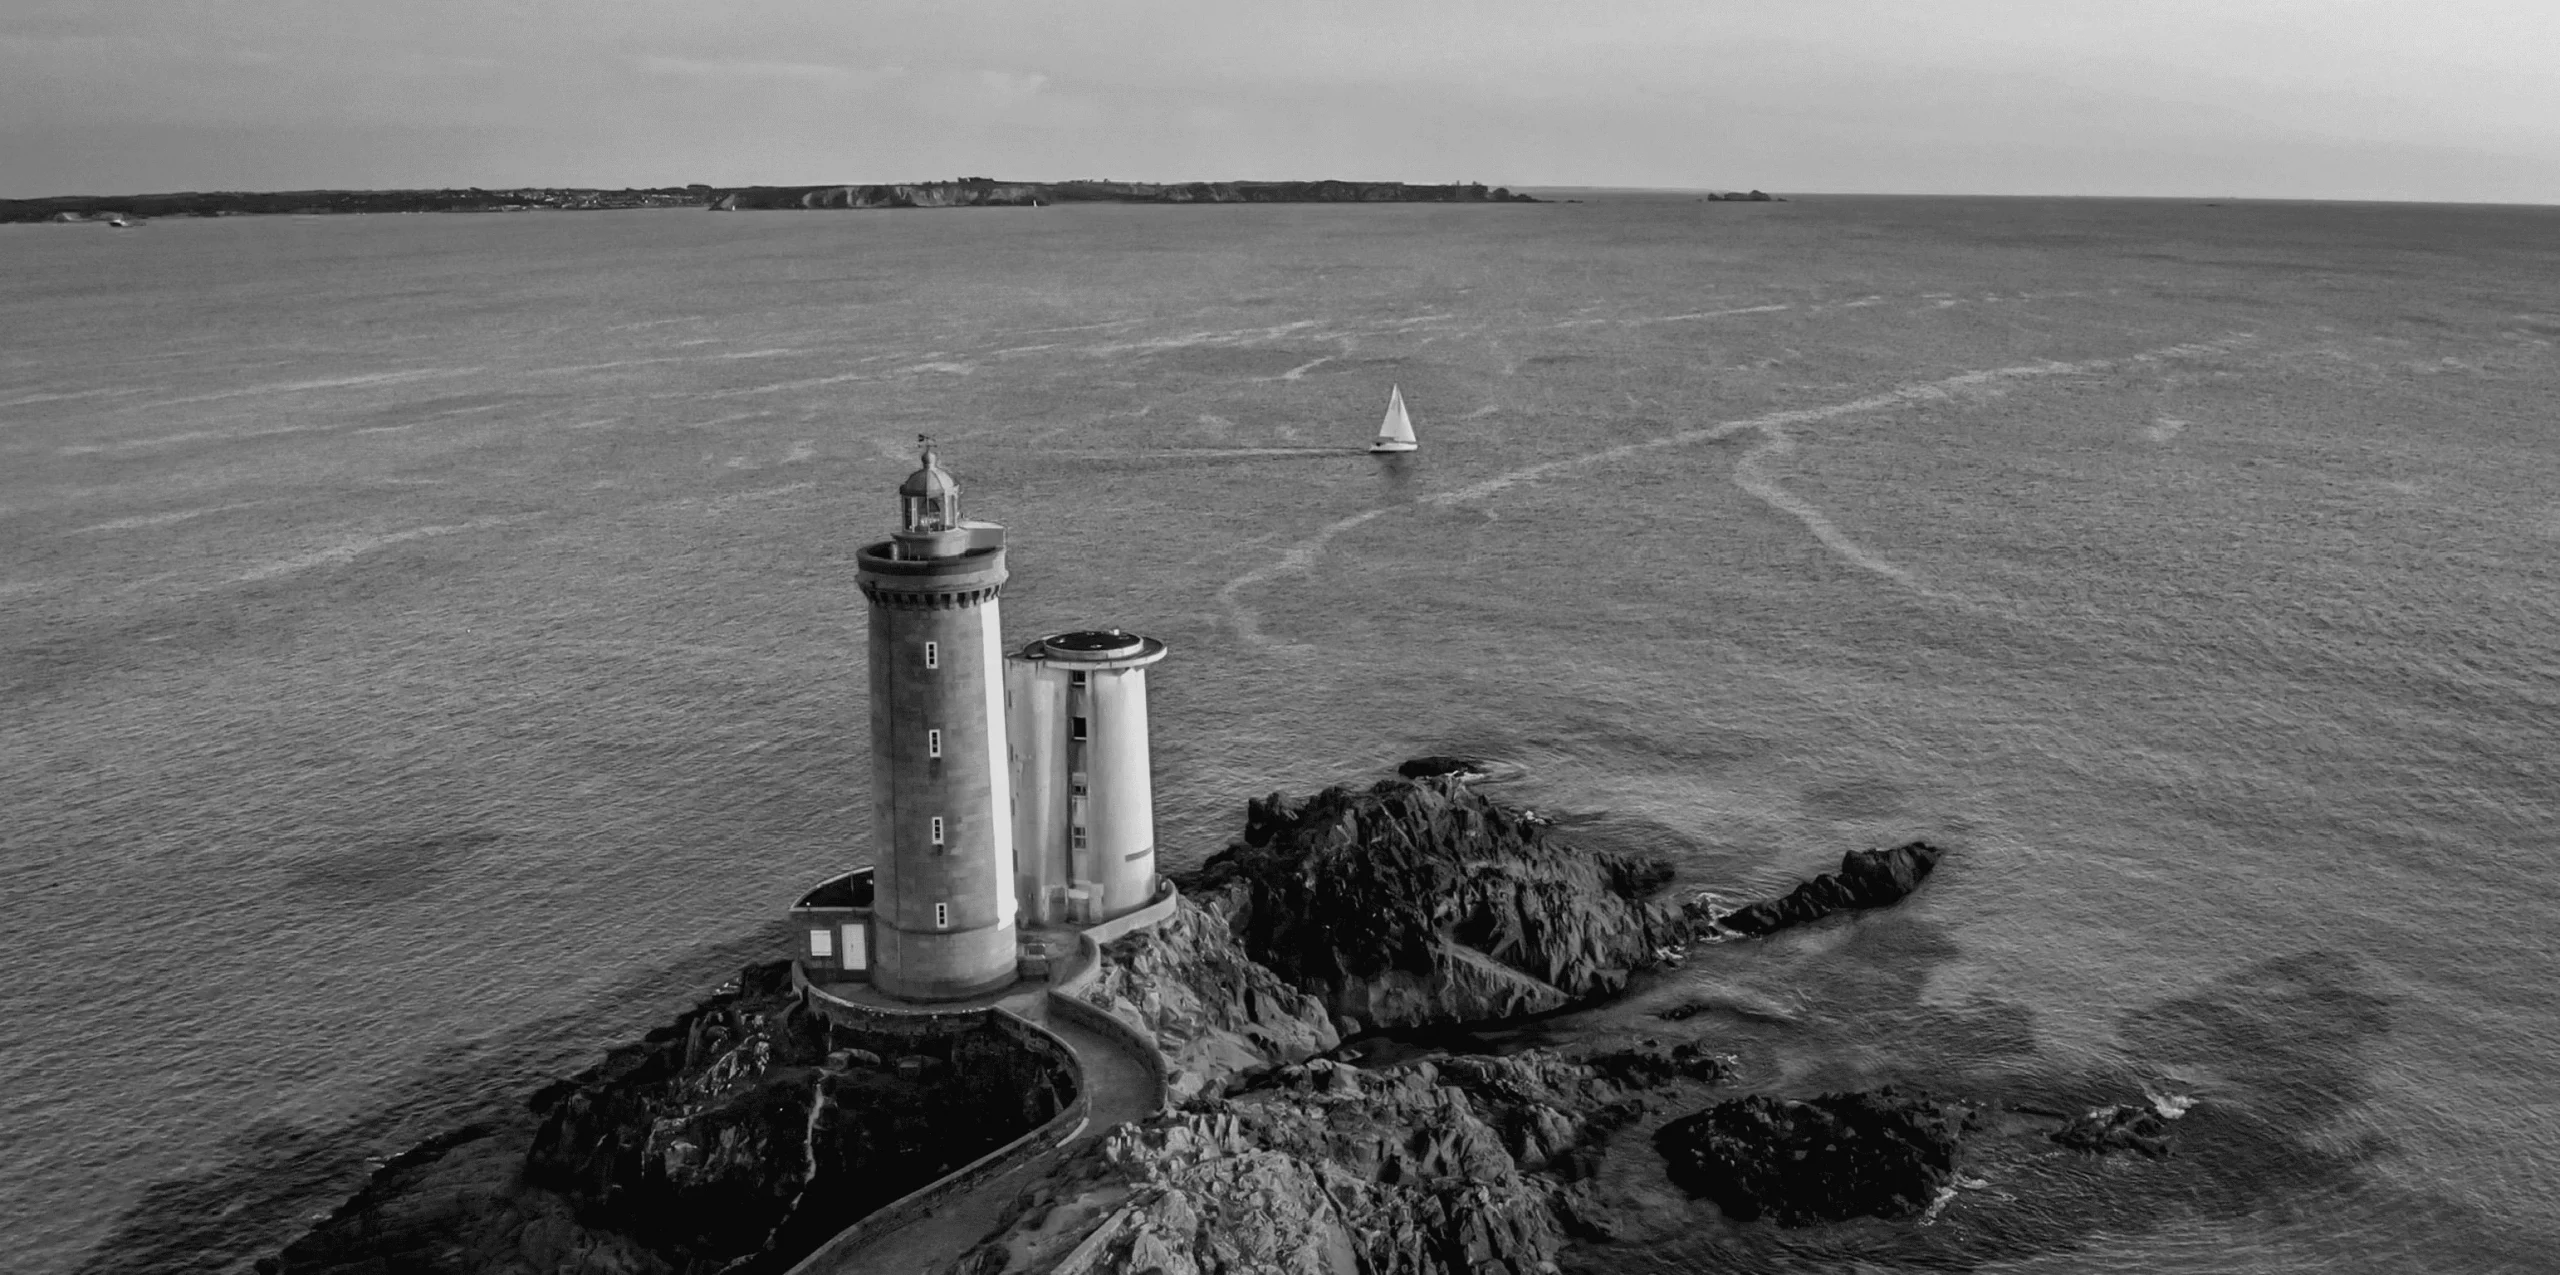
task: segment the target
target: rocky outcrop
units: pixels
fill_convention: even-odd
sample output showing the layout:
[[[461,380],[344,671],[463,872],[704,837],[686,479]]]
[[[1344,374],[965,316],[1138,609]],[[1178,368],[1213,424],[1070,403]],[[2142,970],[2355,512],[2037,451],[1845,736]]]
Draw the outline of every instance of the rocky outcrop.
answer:
[[[1293,805],[1276,794],[1249,803],[1244,839],[1212,858],[1183,887],[1193,897],[1220,897],[1250,956],[1319,998],[1353,1029],[1496,1020],[1544,1012],[1620,990],[1631,974],[1688,938],[1691,926],[1679,907],[1652,898],[1671,876],[1662,861],[1578,848],[1553,838],[1547,823],[1511,810],[1451,778],[1387,780],[1363,792],[1335,786]]]
[[[2065,1147],[2097,1153],[2130,1150],[2154,1159],[2167,1158],[2174,1146],[2174,1133],[2169,1124],[2185,1115],[2191,1100],[2179,1098],[2153,1097],[2140,1104],[2114,1104],[2090,1109],[2068,1120],[2063,1127],[2048,1134],[2050,1140]]]
[[[1726,1101],[1663,1126],[1654,1137],[1673,1181],[1692,1194],[1710,1198],[1732,1219],[1744,1222],[1764,1217],[1781,1226],[1803,1226],[1866,1215],[1895,1218],[1921,1214],[1953,1179],[1964,1112],[1888,1087],[1877,1091],[1827,1094],[1804,1102],[1752,1095]]]
[[[1333,1049],[1340,1039],[1322,1004],[1248,958],[1234,939],[1224,913],[1181,896],[1172,917],[1107,944],[1097,979],[1080,995],[1151,1035],[1165,1060],[1170,1099],[1177,1102],[1222,1091],[1228,1083]]]
[[[1398,766],[1398,774],[1407,779],[1449,776],[1467,776],[1487,773],[1486,764],[1479,760],[1449,755],[1432,755],[1409,759]]]
[[[437,1137],[384,1164],[365,1188],[277,1256],[261,1260],[255,1268],[265,1275],[371,1275],[388,1270],[420,1275],[672,1275],[670,1264],[631,1237],[581,1224],[569,1199],[521,1184],[520,1171],[531,1131],[528,1123],[502,1128],[479,1123]]]
[[[897,1045],[853,1034],[797,1004],[779,966],[764,968],[773,985],[700,1011],[642,1044],[615,1051],[604,1066],[548,1098],[546,1117],[526,1162],[526,1179],[575,1200],[588,1220],[638,1238],[687,1272],[737,1269],[729,1264],[761,1255],[778,1270],[867,1212],[1041,1124],[1073,1098],[1073,1086],[1061,1061],[1031,1053],[1010,1037],[987,1029]]]
[[[1458,1057],[1371,1072],[1322,1059],[1281,1069],[1275,1084],[1228,1099],[1205,1101],[1119,1129],[1063,1163],[1019,1200],[1000,1231],[957,1263],[969,1275],[1159,1271],[1172,1275],[1229,1271],[1402,1274],[1551,1271],[1569,1232],[1604,1233],[1607,1226],[1583,1184],[1607,1139],[1640,1111],[1640,1087],[1693,1073],[1704,1057],[1628,1054],[1577,1060],[1539,1051],[1510,1057]]]
[[[1711,918],[1714,928],[1739,935],[1760,936],[1844,910],[1875,908],[1898,902],[1925,880],[1944,852],[1920,840],[1892,848],[1846,852],[1837,874],[1823,874],[1805,882],[1782,898],[1757,902]]]
[[[536,1094],[533,1113],[507,1128],[465,1130],[394,1161],[333,1216],[264,1265],[273,1272],[577,1275],[743,1275],[782,1270],[862,1215],[1034,1128],[1074,1098],[1066,1064],[991,1028],[904,1046],[856,1035],[800,1008],[778,963],[748,969],[735,992],[718,995],[587,1073]]]

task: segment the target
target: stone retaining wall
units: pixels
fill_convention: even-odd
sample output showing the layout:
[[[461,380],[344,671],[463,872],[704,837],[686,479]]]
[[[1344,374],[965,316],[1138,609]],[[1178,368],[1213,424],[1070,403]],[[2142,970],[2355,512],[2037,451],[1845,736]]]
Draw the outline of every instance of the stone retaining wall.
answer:
[[[1149,1077],[1151,1091],[1147,1105],[1150,1111],[1161,1111],[1169,1100],[1169,1076],[1166,1062],[1151,1036],[1107,1011],[1073,994],[1053,990],[1048,999],[1048,1012],[1110,1039],[1139,1062]]]

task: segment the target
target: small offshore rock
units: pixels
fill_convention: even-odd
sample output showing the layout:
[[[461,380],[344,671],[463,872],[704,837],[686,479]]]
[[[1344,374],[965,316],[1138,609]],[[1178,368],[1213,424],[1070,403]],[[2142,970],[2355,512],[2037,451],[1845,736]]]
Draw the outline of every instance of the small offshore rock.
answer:
[[[2054,1142],[2066,1147],[2097,1153],[2130,1149],[2153,1159],[2166,1158],[2172,1151],[2173,1135],[2160,1103],[2106,1105],[2087,1111],[2047,1136]]]
[[[1432,755],[1409,759],[1398,766],[1398,774],[1407,779],[1448,776],[1473,776],[1488,773],[1485,763],[1476,759],[1454,756]]]
[[[1761,936],[1841,911],[1881,907],[1900,901],[1919,887],[1942,856],[1944,851],[1922,840],[1890,848],[1846,852],[1837,874],[1823,874],[1805,882],[1782,898],[1757,902],[1712,919],[1716,927],[1735,934]]]
[[[1876,1091],[1826,1094],[1804,1102],[1755,1095],[1729,1100],[1665,1125],[1654,1138],[1673,1181],[1692,1194],[1710,1198],[1736,1222],[1765,1218],[1782,1227],[1806,1226],[1866,1215],[1897,1219],[1922,1213],[1954,1178],[1961,1115],[1931,1100],[1885,1088]]]

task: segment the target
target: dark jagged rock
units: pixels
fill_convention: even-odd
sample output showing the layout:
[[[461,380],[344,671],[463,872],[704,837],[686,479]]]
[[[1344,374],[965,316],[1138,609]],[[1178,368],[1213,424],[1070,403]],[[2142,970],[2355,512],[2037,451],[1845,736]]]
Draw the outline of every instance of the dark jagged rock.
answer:
[[[1910,1216],[1925,1210],[1954,1176],[1962,1115],[1925,1098],[1887,1088],[1869,1092],[1827,1094],[1801,1103],[1757,1095],[1730,1100],[1665,1125],[1654,1137],[1673,1181],[1692,1194],[1710,1198],[1737,1222],[1765,1217],[1780,1226],[1805,1226],[1865,1215],[1890,1218]]]
[[[1421,778],[1485,773],[1485,764],[1479,760],[1455,756],[1431,755],[1407,760],[1398,767],[1399,775],[1406,778]]]
[[[1823,874],[1803,883],[1781,899],[1758,901],[1713,920],[1723,930],[1742,935],[1764,935],[1840,911],[1881,907],[1900,901],[1925,880],[1944,852],[1920,840],[1892,848],[1846,852],[1837,874]]]
[[[779,1270],[867,1212],[1039,1125],[1073,1097],[1063,1069],[989,1030],[912,1042],[885,1067],[850,1065],[862,1039],[768,988],[751,988],[732,1001],[707,1007],[638,1046],[617,1050],[604,1066],[553,1098],[526,1162],[526,1179],[575,1200],[587,1220],[635,1236],[688,1272],[714,1270],[759,1254]],[[840,1050],[849,1065],[839,1070],[825,1065]]]
[[[2173,1133],[2167,1121],[2177,1118],[2157,1103],[2111,1105],[2088,1110],[2048,1135],[2053,1142],[2075,1149],[2099,1153],[2130,1149],[2155,1159],[2167,1157],[2172,1151]]]
[[[1629,976],[1690,936],[1690,922],[1677,906],[1647,897],[1670,878],[1669,866],[1657,860],[1577,848],[1552,838],[1547,824],[1495,803],[1453,778],[1387,780],[1364,792],[1332,787],[1294,806],[1277,795],[1249,802],[1243,840],[1210,859],[1184,887],[1197,898],[1219,897],[1251,956],[1364,1028],[1504,1020],[1619,991]]]
[[[268,1263],[283,1275],[372,1275],[387,1270],[433,1275],[699,1275],[780,1271],[865,1213],[1045,1122],[1073,1097],[1065,1067],[989,1030],[900,1047],[893,1064],[852,1034],[801,1008],[789,988],[786,964],[751,967],[727,990],[584,1074],[535,1094],[532,1114],[503,1129],[462,1130],[389,1163],[362,1193]]]
[[[671,1264],[631,1237],[583,1225],[566,1197],[521,1185],[520,1170],[531,1129],[474,1124],[434,1138],[384,1164],[362,1190],[282,1252],[255,1264],[260,1275],[370,1275],[393,1270],[409,1275],[481,1275],[485,1272],[573,1275],[673,1275]]]

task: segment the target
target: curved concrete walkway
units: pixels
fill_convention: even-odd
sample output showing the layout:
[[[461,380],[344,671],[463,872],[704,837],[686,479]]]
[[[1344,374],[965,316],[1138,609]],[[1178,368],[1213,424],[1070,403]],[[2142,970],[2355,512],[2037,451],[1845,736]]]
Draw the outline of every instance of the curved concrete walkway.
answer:
[[[1004,1006],[1040,1024],[1068,1044],[1087,1078],[1090,1114],[1084,1127],[1059,1147],[1031,1157],[979,1185],[974,1191],[945,1202],[929,1215],[856,1250],[832,1255],[827,1264],[795,1268],[793,1275],[921,1275],[942,1270],[993,1231],[1003,1211],[1057,1159],[1081,1143],[1125,1122],[1153,1113],[1156,1084],[1148,1069],[1116,1039],[1048,1012],[1046,994],[1027,1004],[1009,999]]]

